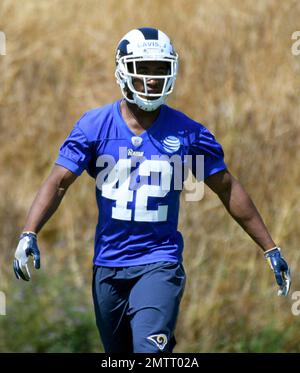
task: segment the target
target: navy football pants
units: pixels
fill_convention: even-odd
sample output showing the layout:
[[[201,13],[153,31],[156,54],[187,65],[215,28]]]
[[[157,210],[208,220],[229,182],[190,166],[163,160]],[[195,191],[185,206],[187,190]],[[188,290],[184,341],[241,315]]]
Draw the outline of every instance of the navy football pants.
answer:
[[[106,353],[123,352],[132,352],[149,353],[172,352],[175,345],[174,331],[180,303],[184,288],[185,278],[183,264],[167,262],[159,262],[150,264],[128,267],[117,268],[94,266],[93,285],[93,298],[97,325],[104,348]]]

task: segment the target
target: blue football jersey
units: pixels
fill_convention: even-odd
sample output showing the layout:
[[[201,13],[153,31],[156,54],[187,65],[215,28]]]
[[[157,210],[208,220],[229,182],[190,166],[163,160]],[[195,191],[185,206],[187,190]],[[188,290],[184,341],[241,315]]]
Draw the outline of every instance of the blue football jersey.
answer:
[[[161,261],[182,262],[183,238],[178,229],[179,202],[181,189],[180,185],[186,177],[186,164],[199,181],[226,168],[222,147],[204,126],[194,121],[182,113],[173,109],[166,105],[162,105],[158,116],[151,127],[138,136],[131,131],[122,117],[120,109],[120,100],[109,105],[86,112],[75,125],[70,134],[61,146],[56,163],[79,175],[85,170],[95,179],[96,189],[96,198],[99,211],[98,222],[95,233],[94,264],[112,267],[120,267],[145,264]],[[198,155],[205,163],[196,163]],[[199,164],[204,168],[198,173]]]

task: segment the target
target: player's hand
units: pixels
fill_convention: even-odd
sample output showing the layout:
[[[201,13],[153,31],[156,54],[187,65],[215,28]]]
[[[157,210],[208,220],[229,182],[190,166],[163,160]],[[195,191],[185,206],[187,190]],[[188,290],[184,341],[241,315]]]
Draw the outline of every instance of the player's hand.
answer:
[[[40,266],[40,252],[37,245],[37,235],[33,232],[23,232],[20,237],[20,240],[15,253],[15,257],[13,265],[15,274],[18,279],[22,279],[26,281],[30,281],[30,273],[27,264],[29,256],[33,256],[34,263],[34,267],[39,270]]]
[[[289,267],[286,261],[281,254],[281,250],[278,246],[274,248],[269,250],[264,253],[265,257],[268,261],[274,273],[276,281],[279,287],[278,296],[287,296],[290,288],[291,280],[291,276]]]

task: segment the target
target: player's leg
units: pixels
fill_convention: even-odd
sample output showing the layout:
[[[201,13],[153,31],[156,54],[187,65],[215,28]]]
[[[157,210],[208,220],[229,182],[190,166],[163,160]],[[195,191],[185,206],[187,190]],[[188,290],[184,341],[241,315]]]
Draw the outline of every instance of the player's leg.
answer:
[[[158,267],[155,265],[153,270],[146,273],[136,282],[131,291],[129,299],[129,306],[128,313],[131,317],[131,321],[133,344],[133,352],[151,353],[172,352],[175,345],[174,331],[179,310],[180,301],[184,290],[185,278],[184,270],[182,264],[172,263],[163,263]]]
[[[120,281],[113,278],[115,272],[113,268],[101,267],[94,267],[93,286],[93,296],[96,319],[96,322],[104,348],[106,353],[123,352],[132,352],[132,337],[129,318],[126,314],[128,307],[128,299],[130,286],[126,285],[124,281]]]

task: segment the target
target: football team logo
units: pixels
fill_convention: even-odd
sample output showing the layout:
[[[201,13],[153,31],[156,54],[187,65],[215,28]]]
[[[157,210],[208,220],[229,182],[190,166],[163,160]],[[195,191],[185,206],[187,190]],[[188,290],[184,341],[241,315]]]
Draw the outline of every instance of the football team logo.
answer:
[[[173,136],[167,136],[162,142],[164,150],[169,153],[173,153],[177,151],[180,147],[180,141],[177,137]]]
[[[164,334],[155,334],[157,335],[152,335],[147,337],[147,339],[148,339],[155,343],[158,348],[162,351],[166,345],[168,341],[167,336]]]
[[[143,140],[141,137],[137,136],[133,136],[131,139],[131,141],[133,145],[133,146],[138,147],[142,144],[142,140]]]

